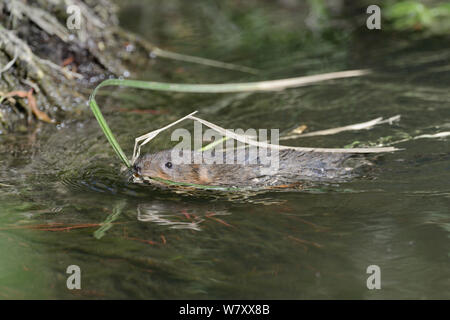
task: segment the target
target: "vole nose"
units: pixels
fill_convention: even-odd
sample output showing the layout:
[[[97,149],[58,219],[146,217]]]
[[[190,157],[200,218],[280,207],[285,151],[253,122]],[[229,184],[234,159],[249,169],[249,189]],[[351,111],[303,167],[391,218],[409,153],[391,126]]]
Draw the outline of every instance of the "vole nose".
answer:
[[[138,173],[136,174],[141,175],[141,168],[138,164],[134,164],[133,167],[133,168],[134,173]]]

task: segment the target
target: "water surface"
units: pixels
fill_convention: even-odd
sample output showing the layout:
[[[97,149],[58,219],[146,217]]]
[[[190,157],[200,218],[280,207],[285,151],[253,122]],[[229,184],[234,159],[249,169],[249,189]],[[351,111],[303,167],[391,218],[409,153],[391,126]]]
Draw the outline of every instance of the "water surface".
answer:
[[[0,298],[83,298],[212,299],[222,298],[271,299],[351,298],[356,299],[403,298],[450,298],[449,266],[450,146],[448,138],[411,140],[397,145],[402,151],[381,156],[372,175],[344,183],[323,185],[296,192],[265,192],[248,194],[198,193],[179,193],[130,184],[91,113],[87,108],[81,115],[58,126],[40,125],[27,134],[0,134]],[[246,24],[237,18],[221,21],[235,32],[218,33],[217,25],[202,29],[191,17],[215,16],[210,6],[199,4],[203,11],[164,10],[137,15],[138,5],[126,7],[120,17],[124,26],[172,50],[247,65],[262,70],[259,76],[158,59],[149,61],[136,76],[141,79],[196,83],[212,83],[271,79],[357,68],[372,68],[373,74],[361,78],[343,79],[281,92],[226,94],[179,94],[147,92],[128,89],[112,90],[113,95],[99,97],[99,103],[120,143],[130,156],[134,137],[155,129],[195,110],[199,110],[199,116],[227,128],[279,128],[282,134],[302,124],[314,131],[401,114],[401,121],[361,131],[290,141],[291,145],[326,147],[365,146],[450,130],[450,49],[448,37],[410,37],[360,30],[337,37],[302,39],[302,33],[268,37],[268,43],[252,42],[252,36],[259,41],[274,30],[271,21],[263,20]],[[67,290],[65,269],[70,265],[79,265],[82,271],[82,290]],[[368,290],[366,267],[377,264],[381,269],[382,290]],[[277,18],[284,13],[288,29],[300,23],[287,10],[273,13]],[[171,24],[155,24],[157,14],[174,17]],[[149,148],[160,149],[167,145],[163,136]]]

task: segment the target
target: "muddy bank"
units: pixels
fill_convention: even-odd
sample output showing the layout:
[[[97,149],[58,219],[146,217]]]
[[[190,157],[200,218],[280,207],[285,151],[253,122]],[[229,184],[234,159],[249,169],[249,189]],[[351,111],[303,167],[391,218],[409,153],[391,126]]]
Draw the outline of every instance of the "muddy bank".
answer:
[[[0,0],[0,131],[13,131],[22,130],[36,118],[48,122],[58,122],[79,107],[83,107],[93,85],[108,77],[129,77],[134,73],[130,62],[132,58],[134,66],[141,61],[148,60],[152,45],[122,30],[118,25],[117,13],[118,9],[114,2],[108,0],[94,1],[88,0],[84,1],[70,0],[49,1],[39,0],[31,2],[21,0],[17,1]]]

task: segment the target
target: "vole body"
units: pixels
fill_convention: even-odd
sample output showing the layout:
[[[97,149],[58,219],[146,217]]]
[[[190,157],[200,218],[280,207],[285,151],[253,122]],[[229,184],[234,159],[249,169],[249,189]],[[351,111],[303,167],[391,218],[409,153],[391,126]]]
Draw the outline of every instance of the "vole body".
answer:
[[[223,158],[223,163],[196,163],[195,159],[201,159],[201,152],[191,151],[191,160],[186,163],[179,163],[174,159],[173,150],[169,149],[155,153],[143,155],[137,160],[134,166],[135,173],[142,177],[159,178],[176,182],[204,185],[229,186],[246,186],[250,187],[277,186],[308,181],[322,181],[335,182],[344,181],[356,175],[356,169],[370,162],[358,155],[347,153],[312,152],[302,152],[290,149],[278,151],[278,159],[275,163],[275,167],[269,168],[274,163],[268,164],[267,159],[257,154],[245,151],[243,157],[238,158],[235,153],[224,152],[215,155],[217,159]]]

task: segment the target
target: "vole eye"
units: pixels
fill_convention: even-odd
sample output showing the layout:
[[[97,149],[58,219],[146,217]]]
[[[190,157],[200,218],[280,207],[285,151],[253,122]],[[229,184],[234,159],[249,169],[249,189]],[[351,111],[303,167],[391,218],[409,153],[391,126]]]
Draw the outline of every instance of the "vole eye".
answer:
[[[171,167],[172,169],[172,163],[171,162],[167,162],[165,165],[166,167],[170,169]]]

